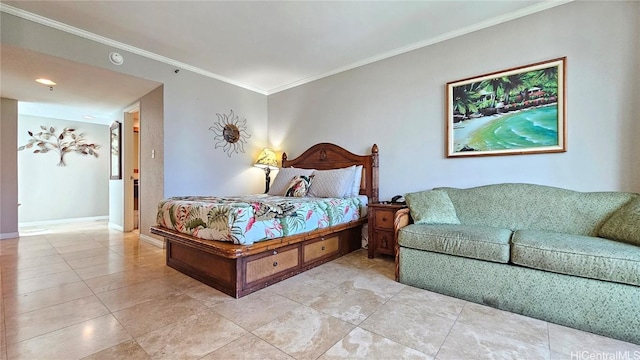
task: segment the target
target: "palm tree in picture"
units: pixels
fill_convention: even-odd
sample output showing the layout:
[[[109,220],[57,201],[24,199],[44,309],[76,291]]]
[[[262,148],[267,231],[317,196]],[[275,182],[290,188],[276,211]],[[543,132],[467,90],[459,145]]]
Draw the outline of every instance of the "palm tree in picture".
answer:
[[[476,103],[480,96],[479,93],[480,89],[480,83],[473,83],[469,84],[458,86],[453,87],[453,99],[452,104],[454,112],[456,111],[463,115],[463,116],[467,116],[478,111]]]
[[[540,87],[544,90],[545,96],[557,96],[558,94],[558,86],[557,79],[549,78],[545,78],[543,79],[545,80],[540,82]]]
[[[558,92],[558,67],[551,67],[540,70],[536,79],[539,85],[544,91],[546,95],[553,96],[557,96]]]
[[[495,109],[496,100],[498,97],[498,92],[500,89],[504,89],[504,86],[507,81],[506,77],[500,77],[496,78],[485,80],[481,83],[481,88],[482,88],[493,93],[492,99],[490,107]]]
[[[558,73],[558,68],[554,66],[554,67],[545,68],[540,70],[538,76],[538,80],[540,83],[544,83],[555,82],[557,87]]]
[[[506,81],[503,86],[504,90],[504,103],[508,105],[511,94],[514,92],[519,92],[524,86],[523,80],[521,76],[523,74],[513,74],[515,75],[510,75],[506,77]]]
[[[521,78],[525,89],[530,89],[534,87],[539,87],[539,80],[541,77],[542,72],[539,70],[535,71],[533,71],[527,72],[522,74]]]

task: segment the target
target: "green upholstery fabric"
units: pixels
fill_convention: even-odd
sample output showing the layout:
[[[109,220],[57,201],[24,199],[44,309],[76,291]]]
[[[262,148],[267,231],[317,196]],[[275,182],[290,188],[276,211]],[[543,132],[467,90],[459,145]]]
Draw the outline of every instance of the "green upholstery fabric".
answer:
[[[461,225],[408,225],[398,231],[399,257],[399,279],[402,283],[610,337],[640,344],[640,304],[635,300],[640,298],[640,198],[638,194],[619,192],[599,192],[585,193],[545,186],[528,184],[497,184],[467,189],[439,188],[448,194]]]
[[[400,246],[422,250],[432,251],[454,255],[490,261],[505,263],[509,262],[509,242],[512,232],[506,229],[487,227],[463,225],[438,225],[412,224],[400,229],[398,236],[398,242]]]
[[[415,223],[422,224],[460,224],[454,207],[449,197],[445,191],[439,190],[432,190],[405,194],[405,198],[411,212],[411,215]]]
[[[599,232],[600,236],[610,239],[624,242],[640,246],[640,197],[636,197],[636,198],[614,213],[610,219],[605,222]]]
[[[516,264],[537,269],[601,280],[611,281],[640,286],[640,249],[636,246],[600,238],[532,230],[521,230],[514,233],[512,241],[511,254],[511,261]]]
[[[640,299],[640,287],[560,274],[507,264],[483,261],[408,248],[400,247],[399,252],[400,283],[425,289],[566,326],[634,343],[640,344],[640,314],[638,302],[634,299]]]
[[[534,230],[546,230],[579,235],[598,236],[599,229],[614,212],[637,195],[623,192],[598,192],[586,193],[539,185],[529,184],[513,184],[505,183],[467,189],[439,188],[447,192],[455,208],[457,216],[462,224],[485,226],[490,226],[515,230],[525,229]]]

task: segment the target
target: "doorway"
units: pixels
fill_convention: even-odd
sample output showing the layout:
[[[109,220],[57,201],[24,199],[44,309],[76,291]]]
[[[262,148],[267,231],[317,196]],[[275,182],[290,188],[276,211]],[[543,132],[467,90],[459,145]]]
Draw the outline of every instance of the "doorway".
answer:
[[[124,144],[123,149],[123,184],[124,188],[123,195],[123,205],[124,225],[123,230],[126,232],[135,232],[139,233],[141,213],[140,195],[142,190],[140,179],[141,174],[140,169],[140,138],[141,140],[140,125],[141,115],[139,103],[136,103],[124,110],[124,116],[123,139]]]
[[[133,192],[134,210],[133,231],[139,233],[140,223],[139,208],[140,210],[139,201],[139,187],[140,165],[140,117],[140,111],[133,112],[133,145],[132,154],[134,163],[133,174],[133,185],[134,187]]]

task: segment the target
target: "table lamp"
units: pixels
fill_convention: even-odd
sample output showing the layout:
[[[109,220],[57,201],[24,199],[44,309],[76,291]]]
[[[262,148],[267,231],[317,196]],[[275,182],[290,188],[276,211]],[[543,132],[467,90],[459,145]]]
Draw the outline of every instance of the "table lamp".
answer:
[[[269,148],[264,148],[260,154],[257,160],[254,165],[255,166],[264,169],[266,178],[265,187],[265,193],[269,192],[270,182],[270,174],[271,170],[275,170],[279,168],[277,163],[276,156],[273,150]]]

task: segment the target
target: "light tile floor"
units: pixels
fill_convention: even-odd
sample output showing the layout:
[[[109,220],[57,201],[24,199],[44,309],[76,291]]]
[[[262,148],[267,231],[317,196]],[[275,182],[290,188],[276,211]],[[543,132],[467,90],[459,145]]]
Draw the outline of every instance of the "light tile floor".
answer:
[[[0,278],[2,293],[0,304],[0,359],[337,359],[350,358],[373,359],[614,359],[640,359],[640,346],[599,336],[406,286],[393,281],[394,264],[391,258],[368,259],[363,249],[240,299],[234,299],[165,266],[164,251],[139,240],[138,234],[110,231],[103,221],[68,225],[21,229],[22,238],[0,241]]]

